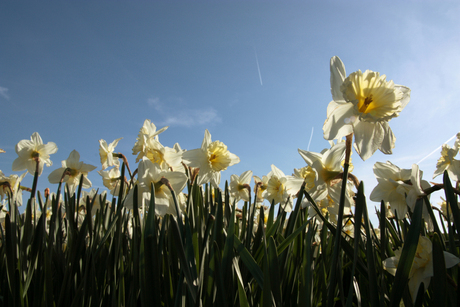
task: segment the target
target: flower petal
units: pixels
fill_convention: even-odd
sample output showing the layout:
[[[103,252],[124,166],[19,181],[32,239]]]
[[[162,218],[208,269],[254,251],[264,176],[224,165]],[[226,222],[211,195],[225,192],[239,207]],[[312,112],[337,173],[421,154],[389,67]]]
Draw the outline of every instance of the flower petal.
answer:
[[[346,77],[346,73],[344,65],[340,58],[335,56],[330,59],[330,71],[331,75],[330,78],[331,90],[332,96],[334,101],[340,103],[345,103],[342,92],[340,91],[340,87],[345,79]]]
[[[382,143],[384,138],[384,130],[382,126],[378,124],[371,123],[363,121],[358,121],[354,124],[355,144],[355,148],[357,152],[363,160],[366,160],[372,156]]]
[[[353,132],[353,128],[351,124],[355,119],[354,116],[354,107],[352,103],[337,104],[335,101],[331,101],[328,107],[328,113],[330,113],[325,121],[323,126],[324,138],[327,140],[331,140],[340,138],[345,136]]]

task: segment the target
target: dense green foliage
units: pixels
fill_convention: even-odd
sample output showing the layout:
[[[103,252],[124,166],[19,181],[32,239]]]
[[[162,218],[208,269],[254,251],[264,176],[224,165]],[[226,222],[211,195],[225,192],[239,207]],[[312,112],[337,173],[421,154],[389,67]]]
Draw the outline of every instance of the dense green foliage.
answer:
[[[311,198],[302,188],[299,192],[294,210],[288,214],[274,205],[269,208],[267,217],[261,207],[257,208],[254,201],[245,203],[241,211],[229,202],[228,186],[223,192],[208,186],[200,187],[189,182],[187,206],[181,218],[169,215],[162,217],[155,215],[155,198],[152,197],[148,211],[144,214],[138,210],[137,193],[134,193],[134,210],[126,210],[123,205],[123,197],[113,198],[111,206],[102,207],[93,217],[89,214],[81,216],[80,205],[81,186],[74,195],[63,194],[63,201],[52,199],[52,216],[34,214],[36,203],[43,213],[46,200],[39,194],[29,199],[24,214],[20,215],[14,203],[9,203],[9,211],[1,228],[0,267],[0,304],[4,306],[279,306],[399,306],[401,298],[406,306],[413,305],[407,285],[420,234],[428,236],[433,242],[434,275],[427,291],[420,291],[414,305],[458,306],[458,266],[446,270],[444,263],[443,250],[459,256],[458,239],[460,216],[458,206],[452,206],[453,224],[448,224],[440,213],[438,221],[426,197],[418,199],[415,209],[408,217],[400,220],[386,218],[384,202],[379,212],[380,222],[377,232],[369,220],[363,184],[359,185],[355,200],[354,216],[343,216],[344,220],[354,224],[354,235],[337,235],[337,228],[310,199],[317,213],[315,218],[309,217],[307,210],[300,205],[303,198]],[[383,262],[405,243],[395,277],[384,269]],[[457,204],[456,191],[445,173],[443,186],[448,204]],[[422,209],[428,211],[433,227],[426,227],[428,221],[422,219]],[[95,200],[86,199],[86,212],[90,212]],[[122,185],[121,196],[128,187]]]

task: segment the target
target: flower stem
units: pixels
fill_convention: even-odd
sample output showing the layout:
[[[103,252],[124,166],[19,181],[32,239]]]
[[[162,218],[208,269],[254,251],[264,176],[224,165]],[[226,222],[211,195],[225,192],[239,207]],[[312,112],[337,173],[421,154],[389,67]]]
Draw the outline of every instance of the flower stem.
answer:
[[[339,259],[341,238],[342,228],[342,222],[344,210],[348,175],[349,163],[351,154],[352,146],[353,133],[346,136],[346,147],[344,167],[343,175],[342,180],[342,187],[340,197],[338,214],[336,231],[334,241],[335,239],[334,246],[333,255],[331,264],[330,279],[328,287],[328,302],[327,306],[334,306],[335,289],[337,281],[337,276],[339,268]]]
[[[40,161],[39,157],[34,158],[34,159],[36,162],[36,167],[34,175],[33,185],[32,186],[31,199],[34,198],[36,193],[38,180],[39,174],[39,165]]]

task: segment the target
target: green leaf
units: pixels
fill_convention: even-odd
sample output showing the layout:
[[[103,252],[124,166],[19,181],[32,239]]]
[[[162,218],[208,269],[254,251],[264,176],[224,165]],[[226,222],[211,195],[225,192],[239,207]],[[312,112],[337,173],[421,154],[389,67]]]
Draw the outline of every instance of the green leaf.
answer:
[[[399,306],[403,294],[408,282],[410,272],[417,247],[420,235],[422,220],[423,199],[417,199],[414,211],[412,215],[412,224],[411,224],[405,240],[401,254],[397,268],[390,297],[390,306]]]
[[[263,289],[264,277],[262,271],[255,261],[251,254],[249,252],[241,242],[235,234],[234,242],[234,246],[236,250],[240,256],[241,259],[260,287]]]
[[[432,302],[437,305],[442,306],[446,306],[447,282],[447,275],[444,254],[442,243],[438,233],[434,233],[432,241],[433,272],[433,276],[431,284],[433,289],[433,298]]]

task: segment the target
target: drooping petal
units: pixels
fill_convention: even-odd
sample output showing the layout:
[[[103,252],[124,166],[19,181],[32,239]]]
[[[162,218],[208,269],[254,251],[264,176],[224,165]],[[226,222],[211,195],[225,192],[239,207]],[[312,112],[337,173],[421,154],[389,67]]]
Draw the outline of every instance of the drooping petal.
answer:
[[[395,143],[396,139],[388,123],[389,122],[384,122],[380,123],[377,123],[381,125],[384,131],[384,138],[379,148],[382,153],[387,154],[392,154],[392,149],[395,148]]]
[[[384,138],[384,128],[380,125],[376,125],[372,123],[363,121],[357,121],[354,125],[355,142],[354,144],[357,152],[363,160],[366,160],[372,156],[382,143]]]

